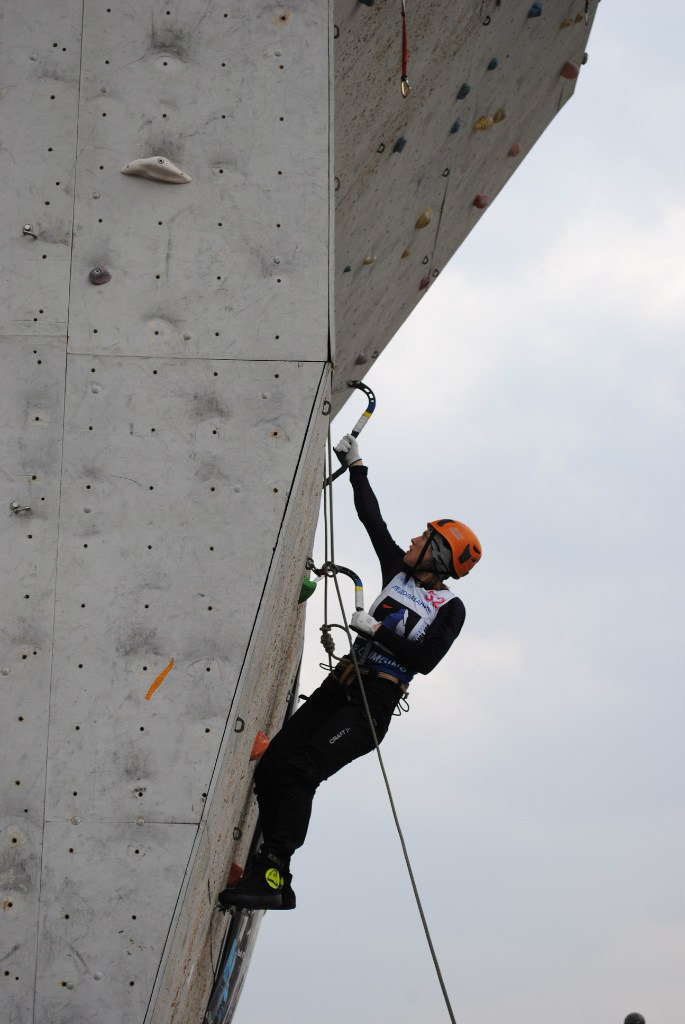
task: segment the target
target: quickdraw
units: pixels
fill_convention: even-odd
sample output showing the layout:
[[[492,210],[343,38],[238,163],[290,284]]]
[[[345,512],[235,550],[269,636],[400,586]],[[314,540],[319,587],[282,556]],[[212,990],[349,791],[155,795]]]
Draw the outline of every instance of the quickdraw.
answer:
[[[364,611],[364,602],[363,583],[359,576],[352,570],[346,567],[330,562],[326,562],[319,568],[316,567],[312,559],[308,558],[306,564],[306,569],[313,572],[317,577],[332,577],[338,574],[343,574],[349,577],[353,581],[355,589],[355,611]]]
[[[318,577],[332,578],[338,574],[346,575],[353,581],[355,590],[355,611],[364,611],[364,597],[362,581],[354,571],[348,568],[329,561],[325,563],[318,569],[313,560],[309,557],[306,562],[306,569],[312,572]],[[331,628],[340,628],[347,634],[346,626],[326,623],[320,627],[321,635],[320,641],[329,658],[334,658],[335,642],[331,634]]]
[[[349,577],[353,581],[355,589],[355,611],[364,611],[364,603],[363,584],[358,575],[348,568],[331,562],[326,562],[318,569],[312,559],[308,557],[305,568],[320,578],[331,578],[340,573]],[[330,633],[333,628],[342,629],[347,635],[347,630],[345,626],[334,623],[332,624],[326,623],[320,627],[321,635],[320,641],[330,659],[335,658],[335,642]]]
[[[401,5],[402,27],[402,54],[401,77],[400,87],[402,97],[407,98],[411,90],[408,79],[408,45],[407,36],[406,13],[405,0],[402,0]]]
[[[370,418],[374,411],[376,406],[376,399],[372,390],[360,380],[348,380],[346,385],[350,388],[355,388],[362,391],[367,397],[367,407],[359,419],[350,433],[353,437],[357,438]],[[342,466],[330,475],[324,482],[324,488],[345,472],[346,467]],[[349,570],[345,571],[349,574]]]

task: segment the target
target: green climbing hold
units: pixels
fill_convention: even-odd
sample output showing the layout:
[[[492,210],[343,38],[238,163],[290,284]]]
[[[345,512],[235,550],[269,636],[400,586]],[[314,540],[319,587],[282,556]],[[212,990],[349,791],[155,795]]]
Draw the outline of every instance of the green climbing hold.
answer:
[[[302,584],[298,601],[299,605],[304,602],[316,591],[317,581],[305,577]]]

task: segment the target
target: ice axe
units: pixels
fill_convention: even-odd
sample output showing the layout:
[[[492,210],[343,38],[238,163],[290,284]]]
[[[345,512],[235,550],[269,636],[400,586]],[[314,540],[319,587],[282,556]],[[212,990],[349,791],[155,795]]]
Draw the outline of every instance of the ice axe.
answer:
[[[350,388],[355,388],[360,390],[367,396],[367,407],[353,428],[350,432],[352,437],[357,438],[375,410],[376,403],[376,399],[372,390],[360,380],[348,380],[346,385]],[[323,486],[324,488],[344,473],[347,467],[342,466],[325,480]]]

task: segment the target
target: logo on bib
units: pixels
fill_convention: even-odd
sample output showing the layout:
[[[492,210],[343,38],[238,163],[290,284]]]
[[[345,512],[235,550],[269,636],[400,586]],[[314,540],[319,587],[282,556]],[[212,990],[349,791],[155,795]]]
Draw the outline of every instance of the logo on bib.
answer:
[[[269,868],[266,872],[264,877],[267,883],[272,889],[277,890],[281,889],[284,884],[284,880],[277,868]]]

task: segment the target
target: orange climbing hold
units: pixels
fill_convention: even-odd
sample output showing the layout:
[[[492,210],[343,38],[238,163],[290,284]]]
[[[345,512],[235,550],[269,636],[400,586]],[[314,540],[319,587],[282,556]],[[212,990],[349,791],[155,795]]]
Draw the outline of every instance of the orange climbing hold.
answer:
[[[174,659],[172,658],[164,670],[158,675],[149,688],[148,692],[146,694],[144,699],[149,701],[153,695],[162,683],[174,665]]]
[[[232,862],[226,884],[226,887],[231,887],[237,884],[237,883],[242,877],[245,869],[236,862]]]
[[[579,66],[569,60],[564,65],[560,73],[562,77],[569,80],[573,80],[577,78],[579,74]]]
[[[269,745],[269,739],[262,731],[258,731],[255,736],[250,756],[250,762],[259,759],[265,752]]]
[[[483,209],[489,205],[491,201],[490,197],[484,194],[477,194],[474,199],[473,205],[479,209]]]
[[[513,157],[517,156],[521,153],[522,147],[518,142],[514,142],[511,146],[508,152],[509,157]]]

